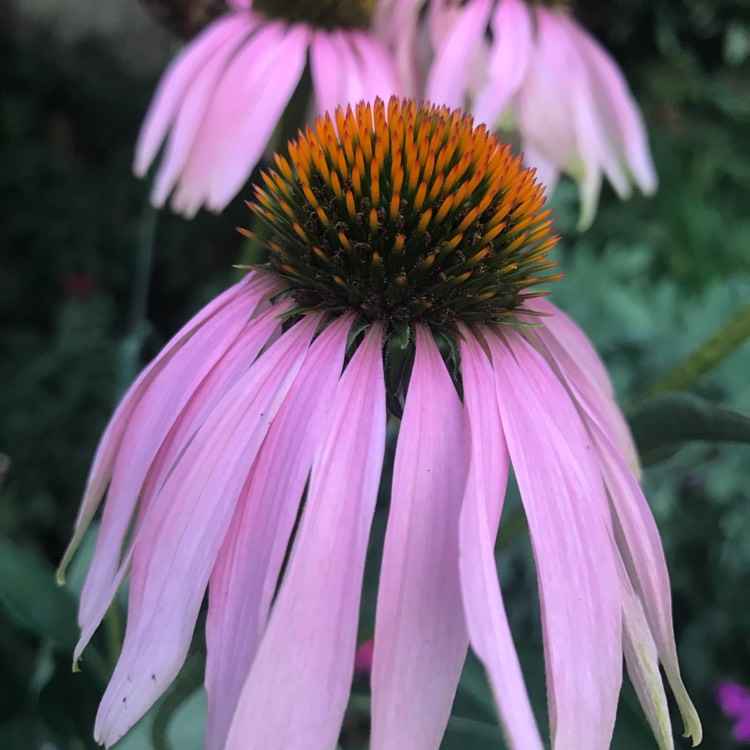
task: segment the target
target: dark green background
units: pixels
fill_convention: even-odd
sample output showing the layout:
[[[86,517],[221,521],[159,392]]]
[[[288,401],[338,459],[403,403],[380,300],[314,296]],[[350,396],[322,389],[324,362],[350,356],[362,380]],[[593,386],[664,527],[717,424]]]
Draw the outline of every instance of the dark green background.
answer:
[[[8,457],[0,508],[0,748],[89,748],[96,704],[115,652],[121,618],[111,616],[79,675],[69,672],[80,565],[66,589],[55,589],[51,573],[69,534],[96,440],[117,397],[135,373],[189,314],[231,279],[241,245],[233,227],[245,219],[239,200],[222,216],[202,215],[191,223],[147,208],[147,186],[130,175],[133,142],[160,67],[135,65],[118,33],[66,33],[66,14],[14,14],[12,3],[0,3],[0,198],[3,208],[0,284],[2,344],[0,363],[0,452]],[[731,317],[750,292],[750,3],[739,0],[591,0],[577,4],[578,14],[620,61],[645,112],[661,182],[657,197],[620,203],[607,188],[593,229],[577,236],[575,187],[565,182],[554,196],[558,229],[565,235],[560,257],[567,275],[553,298],[572,313],[596,342],[610,366],[624,404],[637,405],[650,384]],[[674,586],[675,620],[686,679],[704,720],[707,748],[731,748],[730,725],[716,710],[712,695],[717,681],[727,678],[750,682],[750,565],[747,446],[695,443],[647,471],[645,481],[664,538]],[[509,608],[535,698],[543,698],[534,580],[523,531],[500,549]],[[499,747],[489,696],[477,665],[469,662],[445,748]],[[132,749],[158,745],[195,748],[201,725],[201,695],[195,692],[176,714],[163,707],[129,741]],[[695,385],[694,393],[750,414],[750,347],[743,348]],[[625,691],[615,745],[621,749],[652,746],[629,691]],[[358,684],[342,746],[361,748],[367,719],[366,686]],[[177,693],[190,695],[201,666],[196,656]],[[162,37],[151,34],[144,43],[163,46],[153,57],[169,56]],[[373,587],[368,585],[367,613],[371,611]]]

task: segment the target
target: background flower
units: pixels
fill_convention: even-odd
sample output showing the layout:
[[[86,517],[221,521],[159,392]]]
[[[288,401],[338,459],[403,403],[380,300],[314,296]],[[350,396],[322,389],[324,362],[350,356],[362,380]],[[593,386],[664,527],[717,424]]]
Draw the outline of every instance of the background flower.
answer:
[[[163,76],[147,114],[136,146],[135,173],[144,177],[168,134],[168,138],[151,193],[153,205],[162,207],[172,193],[172,208],[191,218],[202,205],[220,212],[242,187],[265,150],[310,60],[315,112],[328,111],[340,103],[402,92],[403,87],[384,47],[369,30],[372,12],[368,2],[333,4],[321,11],[312,6],[256,0],[255,4],[237,1],[229,12],[213,22],[177,56]]]
[[[527,164],[536,167],[542,180],[552,192],[561,171],[571,175],[579,182],[581,197],[580,228],[587,228],[593,220],[601,187],[602,175],[606,175],[621,199],[630,197],[632,181],[646,194],[655,192],[657,181],[640,112],[616,63],[594,38],[575,21],[566,8],[529,5],[521,0],[472,0],[460,9],[443,2],[442,14],[450,13],[449,31],[441,33],[426,90],[428,99],[454,106],[469,106],[477,118],[490,126],[518,131]],[[492,44],[485,42],[488,28],[492,31]]]

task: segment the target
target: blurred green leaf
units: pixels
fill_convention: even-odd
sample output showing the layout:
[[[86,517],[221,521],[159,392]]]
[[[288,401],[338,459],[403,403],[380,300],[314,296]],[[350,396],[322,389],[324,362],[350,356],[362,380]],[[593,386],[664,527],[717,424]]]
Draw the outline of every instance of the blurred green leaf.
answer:
[[[30,551],[14,544],[9,540],[0,538],[0,606],[18,626],[38,637],[45,639],[58,648],[71,651],[77,639],[75,602],[67,590],[57,587],[52,566]]]
[[[670,394],[651,399],[638,408],[628,419],[643,462],[647,466],[672,455],[685,443],[692,441],[721,442],[750,442],[750,418],[722,407],[692,394]]]

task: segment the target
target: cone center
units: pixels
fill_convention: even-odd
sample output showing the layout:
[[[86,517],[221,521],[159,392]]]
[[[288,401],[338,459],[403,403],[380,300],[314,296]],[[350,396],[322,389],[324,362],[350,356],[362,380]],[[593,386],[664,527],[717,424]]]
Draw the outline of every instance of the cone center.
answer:
[[[437,327],[455,327],[456,322],[507,322],[526,299],[544,293],[537,291],[538,284],[555,279],[556,264],[547,257],[557,239],[552,235],[543,189],[521,160],[482,126],[475,128],[472,119],[457,111],[393,99],[386,105],[379,101],[320,118],[314,126],[289,145],[289,156],[275,156],[275,168],[263,175],[264,186],[256,188],[256,201],[251,207],[257,219],[256,230],[270,250],[269,268],[284,278],[299,307],[306,310],[355,311],[366,318],[394,324],[424,322]]]

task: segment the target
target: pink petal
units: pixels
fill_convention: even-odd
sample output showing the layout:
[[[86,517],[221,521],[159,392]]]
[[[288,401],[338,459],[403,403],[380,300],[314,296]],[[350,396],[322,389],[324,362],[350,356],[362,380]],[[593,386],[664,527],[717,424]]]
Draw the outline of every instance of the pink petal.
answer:
[[[575,381],[560,370],[572,395],[584,415],[586,426],[592,436],[601,472],[604,479],[614,513],[614,529],[618,547],[634,589],[640,599],[661,662],[685,724],[686,736],[692,737],[694,746],[702,741],[702,729],[699,718],[681,678],[672,622],[671,593],[666,562],[657,527],[637,479],[626,463],[620,451],[611,440],[605,415],[596,400],[577,386]]]
[[[350,33],[337,31],[331,34],[338,59],[338,64],[341,69],[341,81],[339,91],[339,104],[355,104],[366,97],[365,81],[364,72],[358,56],[353,47]]]
[[[586,61],[594,95],[598,106],[609,127],[611,137],[622,151],[623,156],[640,189],[647,194],[655,192],[657,185],[657,178],[650,152],[646,132],[641,114],[622,73],[612,58],[596,40],[572,20],[568,22]]]
[[[533,50],[531,14],[525,4],[520,0],[501,0],[492,15],[493,42],[487,65],[487,78],[477,96],[472,109],[476,121],[485,123],[494,130],[500,117],[522,84]]]
[[[590,398],[602,415],[606,429],[636,474],[640,474],[638,453],[628,425],[616,402],[614,390],[605,367],[592,345],[583,332],[568,316],[547,300],[536,299],[528,302],[528,307],[544,314],[543,318],[535,317],[534,322],[542,324],[535,330],[566,377],[574,383],[577,389]]]
[[[567,392],[538,353],[514,331],[505,335],[506,346],[495,336],[488,337],[496,376],[498,407],[526,513],[538,575],[542,614],[553,747],[599,750],[611,742],[622,676],[621,589],[616,570],[609,523],[607,500],[589,440]]]
[[[208,111],[202,122],[188,161],[172,199],[173,208],[188,216],[192,216],[207,198],[213,174],[217,167],[220,152],[227,147],[235,146],[237,124],[243,115],[253,110],[247,103],[253,101],[253,92],[259,81],[269,77],[274,53],[283,38],[285,27],[281,22],[269,23],[265,22],[260,25],[228,65],[216,89]]]
[[[224,43],[202,67],[196,74],[188,90],[184,93],[153,188],[151,198],[152,204],[161,208],[171,192],[187,162],[198,132],[216,89],[217,84],[225,71],[228,62],[252,30],[256,24],[254,17],[248,15],[243,26]]]
[[[236,503],[270,424],[279,409],[301,365],[318,320],[311,315],[282,335],[226,394],[185,451],[180,461],[146,513],[135,541],[128,620],[123,649],[99,709],[95,727],[95,740],[110,747],[137,721],[169,685],[184,661],[208,579],[232,518]]]
[[[470,431],[471,457],[469,474],[460,519],[460,568],[464,608],[472,647],[487,671],[503,729],[509,747],[519,750],[540,750],[543,746],[532,710],[507,619],[498,579],[494,553],[494,545],[508,477],[509,459],[496,402],[494,375],[490,363],[480,345],[468,330],[462,329],[461,362],[465,405]]]
[[[272,599],[319,438],[324,432],[325,408],[332,398],[342,367],[350,319],[342,318],[328,327],[312,345],[297,378],[270,429],[242,496],[211,576],[209,607],[206,628],[207,645],[206,682],[208,701],[207,750],[219,750],[223,747],[241,690],[265,628]]]
[[[466,473],[465,439],[461,403],[429,329],[416,327],[416,353],[397,445],[389,516],[379,582],[372,677],[372,749],[401,748],[436,750],[445,731],[469,643],[462,611],[458,563],[458,520]]]
[[[266,145],[299,81],[305,67],[310,33],[305,26],[292,26],[281,42],[266,51],[264,58],[253,61],[260,72],[244,104],[242,113],[233,124],[226,140],[221,140],[211,174],[206,206],[216,211],[221,211],[244,184],[265,149]]]
[[[522,149],[524,164],[528,167],[536,170],[536,180],[544,185],[546,189],[546,195],[548,200],[553,193],[559,180],[560,174],[559,166],[546,156],[533,145],[527,142],[523,142]]]
[[[183,49],[163,74],[144,121],[137,141],[134,171],[139,176],[144,176],[155,157],[163,140],[179,109],[184,96],[196,76],[220,48],[244,32],[248,25],[247,19],[243,14],[230,14],[219,19],[207,27],[199,36]]]
[[[320,114],[327,112],[332,113],[341,101],[345,72],[343,67],[340,63],[336,44],[331,33],[323,31],[316,31],[311,42],[310,55],[310,62],[311,72],[316,101],[316,111]]]
[[[674,744],[669,709],[663,683],[659,669],[658,653],[640,600],[633,589],[624,569],[624,564],[620,563],[622,569],[621,578],[623,582],[623,647],[629,677],[659,746],[660,750],[674,750]]]
[[[349,363],[333,398],[323,447],[316,456],[301,525],[267,629],[242,692],[225,750],[300,750],[333,748],[336,744],[352,680],[361,585],[368,538],[376,500],[384,452],[386,414],[382,360],[382,331],[374,325]]]
[[[635,477],[606,433],[602,413],[578,391],[577,397],[587,413],[587,422],[595,441],[603,474],[612,503],[616,520],[617,540],[631,580],[642,602],[651,632],[658,649],[659,656],[685,725],[686,736],[692,737],[694,746],[701,742],[702,730],[699,718],[685,687],[680,672],[672,621],[671,592],[665,557],[658,531],[649,506]]]
[[[437,52],[436,57],[429,74],[426,87],[426,99],[437,104],[443,104],[453,108],[461,108],[465,106],[465,99],[469,88],[471,68],[469,64],[470,56],[482,40],[489,18],[492,7],[492,0],[472,0],[462,9],[461,14]]]
[[[157,356],[141,373],[125,394],[112,417],[99,443],[87,481],[86,488],[72,538],[59,565],[57,573],[58,581],[63,583],[66,569],[97,510],[109,482],[122,439],[134,410],[147,389],[161,370],[186,341],[209,320],[237,297],[249,292],[257,277],[251,274],[220,295],[205,307],[172,338]]]
[[[364,88],[363,98],[372,102],[377,96],[386,101],[393,95],[399,96],[403,94],[403,88],[400,84],[391,58],[384,46],[372,38],[372,34],[361,32],[352,32],[350,36],[355,52],[359,56]]]
[[[139,521],[136,525],[136,533],[148,507],[190,441],[210,412],[227,390],[250,365],[278,325],[278,312],[272,309],[237,333],[246,324],[248,311],[246,304],[236,321],[217,315],[177,354],[146,393],[135,411],[121,447],[110,488],[94,555],[81,595],[79,622],[82,632],[74,653],[74,660],[78,659],[106,613],[129,565],[130,552],[120,561],[122,545],[130,526],[133,509],[139,504]]]
[[[420,30],[419,17],[422,0],[381,0],[376,4],[374,26],[374,34],[392,53],[400,87],[404,95],[413,98],[417,98],[417,92],[421,90],[426,72],[420,53],[421,49],[417,41],[417,36]]]

